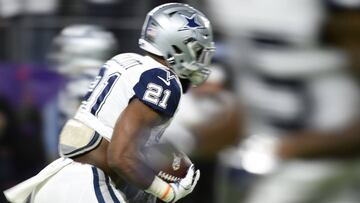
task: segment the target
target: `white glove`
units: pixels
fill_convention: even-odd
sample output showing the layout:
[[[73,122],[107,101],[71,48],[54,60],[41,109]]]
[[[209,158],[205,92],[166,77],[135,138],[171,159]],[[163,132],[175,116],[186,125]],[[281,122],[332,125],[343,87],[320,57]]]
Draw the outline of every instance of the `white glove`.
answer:
[[[151,185],[145,191],[151,194],[152,194],[160,199],[165,202],[171,202],[173,203],[184,197],[193,191],[200,177],[200,171],[195,169],[194,165],[191,165],[188,170],[186,176],[179,181],[175,183],[170,183],[170,184],[164,181],[160,178],[156,176],[155,177]]]
[[[174,197],[172,201],[170,202],[175,202],[191,193],[195,187],[200,177],[200,170],[196,170],[196,172],[195,173],[195,168],[193,164],[189,167],[189,168],[186,176],[178,182],[170,184],[172,188],[174,193]]]

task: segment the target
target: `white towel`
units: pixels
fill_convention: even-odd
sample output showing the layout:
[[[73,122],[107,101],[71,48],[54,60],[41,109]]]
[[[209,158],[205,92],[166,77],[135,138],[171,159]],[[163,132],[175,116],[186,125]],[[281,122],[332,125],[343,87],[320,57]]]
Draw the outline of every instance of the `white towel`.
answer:
[[[55,174],[67,165],[73,162],[73,160],[68,158],[62,158],[62,157],[54,161],[42,170],[35,176],[20,183],[9,189],[4,191],[5,196],[7,200],[13,203],[24,203],[27,199],[28,197],[36,187],[38,185],[46,180]]]

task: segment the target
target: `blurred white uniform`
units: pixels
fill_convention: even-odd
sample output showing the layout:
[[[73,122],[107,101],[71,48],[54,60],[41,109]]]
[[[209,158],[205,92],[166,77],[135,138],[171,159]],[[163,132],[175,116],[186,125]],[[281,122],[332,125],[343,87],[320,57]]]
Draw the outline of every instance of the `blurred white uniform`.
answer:
[[[360,114],[357,110],[359,103],[359,88],[351,76],[344,70],[345,60],[339,52],[327,50],[308,50],[304,51],[294,50],[270,50],[262,49],[254,54],[255,58],[248,70],[243,70],[238,81],[238,94],[247,112],[246,121],[246,135],[250,135],[236,148],[228,151],[221,156],[222,163],[231,170],[240,171],[246,171],[250,174],[264,175],[247,194],[248,198],[247,203],[258,203],[262,202],[277,203],[322,202],[341,203],[345,202],[354,203],[358,201],[357,193],[350,190],[355,190],[356,179],[360,179],[360,173],[355,170],[360,168],[360,162],[354,161],[323,160],[319,159],[309,160],[294,160],[282,163],[275,153],[276,145],[281,136],[300,130],[311,130],[331,133],[346,127]],[[243,182],[249,181],[245,176]],[[332,193],[333,196],[324,196]],[[328,182],[327,188],[323,186]]]
[[[351,167],[359,164],[354,161],[344,161],[315,159],[311,161],[294,160],[282,163],[276,156],[274,150],[279,136],[305,129],[331,133],[346,127],[360,114],[357,110],[359,102],[359,89],[351,77],[343,69],[342,56],[335,52],[326,50],[298,51],[278,51],[272,50],[266,51],[262,50],[256,54],[257,59],[254,63],[253,69],[248,72],[244,72],[239,95],[243,100],[245,107],[248,111],[248,121],[247,134],[251,136],[241,144],[238,153],[239,157],[237,162],[239,167],[256,174],[271,173],[259,181],[247,202],[252,203],[266,202],[275,203],[310,202],[355,202],[354,195],[339,197],[343,190],[347,192],[351,191],[355,182],[350,179],[360,177],[360,173],[355,173]],[[334,185],[322,186],[328,181]],[[345,175],[353,178],[344,179]],[[336,185],[331,181],[339,181]],[[334,198],[336,197],[342,198],[341,201]]]
[[[244,104],[247,111],[246,135],[251,135],[235,149],[224,154],[221,158],[223,165],[244,175],[244,170],[253,174],[268,174],[259,178],[250,193],[246,192],[249,197],[246,203],[317,203],[321,202],[344,203],[358,202],[358,198],[353,191],[355,182],[350,180],[360,177],[355,171],[360,170],[353,167],[359,165],[355,160],[348,162],[316,159],[307,161],[293,160],[282,164],[274,152],[278,140],[284,135],[301,130],[311,130],[323,132],[335,132],[345,127],[358,116],[359,90],[353,79],[345,70],[346,60],[340,52],[324,48],[318,48],[317,41],[321,26],[325,16],[321,1],[303,0],[288,1],[284,0],[276,0],[264,1],[260,0],[246,1],[226,0],[221,2],[213,0],[210,4],[211,11],[218,21],[218,26],[224,30],[233,49],[229,54],[231,62],[236,68],[238,78],[238,93]],[[246,177],[241,177],[238,182],[247,182]],[[231,175],[227,178],[236,182],[236,177]]]

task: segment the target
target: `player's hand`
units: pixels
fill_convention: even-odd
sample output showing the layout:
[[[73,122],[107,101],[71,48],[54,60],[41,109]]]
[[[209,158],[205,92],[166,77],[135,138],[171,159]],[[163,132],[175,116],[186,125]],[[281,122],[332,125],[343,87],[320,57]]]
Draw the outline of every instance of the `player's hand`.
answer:
[[[177,182],[176,183],[172,183],[170,184],[172,188],[174,193],[174,197],[172,201],[170,202],[175,202],[191,193],[195,187],[200,177],[200,171],[198,170],[195,171],[195,168],[193,164],[189,167],[187,174],[184,178]]]

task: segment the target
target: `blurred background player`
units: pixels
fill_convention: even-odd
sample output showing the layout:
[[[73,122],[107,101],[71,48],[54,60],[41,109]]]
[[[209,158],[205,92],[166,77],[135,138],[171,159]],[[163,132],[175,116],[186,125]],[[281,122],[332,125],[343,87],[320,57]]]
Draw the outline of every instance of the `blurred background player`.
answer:
[[[344,52],[320,40],[326,15],[323,2],[307,0],[289,1],[284,0],[260,1],[230,1],[211,1],[211,10],[229,38],[230,59],[237,73],[238,80],[237,91],[246,111],[245,131],[247,138],[242,141],[237,148],[223,154],[221,161],[226,169],[220,171],[219,191],[218,203],[235,202],[258,203],[262,202],[281,203],[357,202],[359,198],[356,188],[359,182],[359,162],[355,152],[359,145],[359,88],[348,68],[349,62]]]
[[[89,84],[98,73],[104,62],[119,52],[119,47],[116,38],[112,33],[101,26],[90,24],[75,24],[64,27],[60,32],[53,40],[49,51],[48,58],[51,68],[65,78],[65,84],[55,100],[47,105],[44,112],[46,119],[44,119],[45,124],[44,131],[45,131],[46,147],[49,160],[54,160],[58,155],[57,147],[58,141],[58,134],[65,123],[69,118],[73,117],[83,98],[89,87]]]

